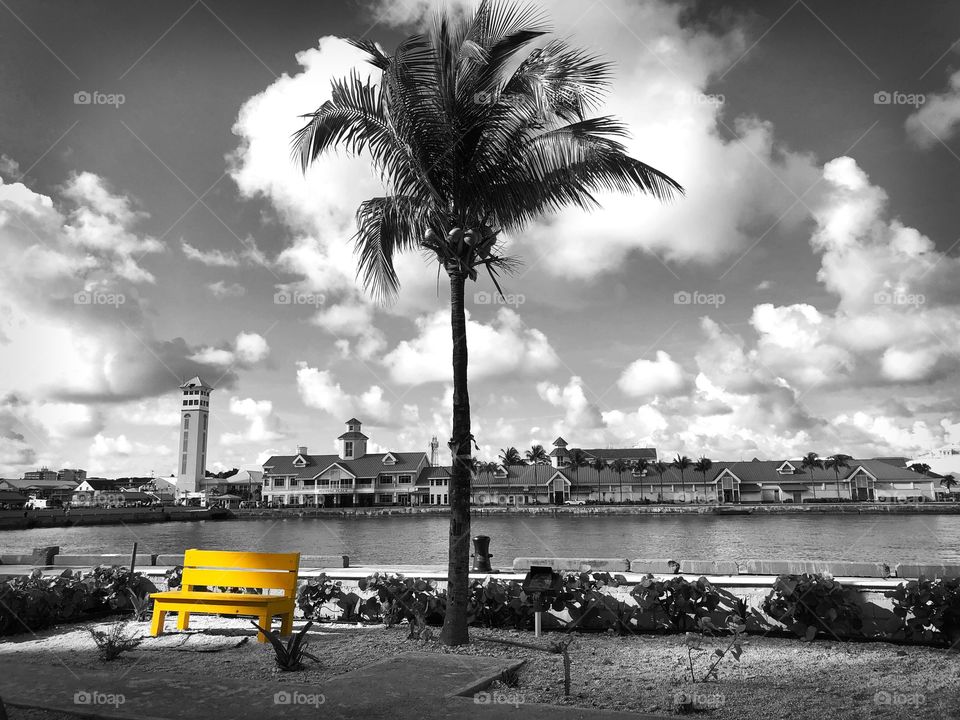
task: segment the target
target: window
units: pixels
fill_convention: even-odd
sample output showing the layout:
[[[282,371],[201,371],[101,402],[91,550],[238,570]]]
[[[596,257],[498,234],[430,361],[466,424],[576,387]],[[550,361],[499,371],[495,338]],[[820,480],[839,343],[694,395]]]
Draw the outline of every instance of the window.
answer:
[[[285,479],[283,478],[275,478],[273,482],[273,487],[276,488],[284,488],[285,486]]]
[[[330,482],[329,479],[324,478],[320,478],[317,482],[317,486],[325,487],[329,486]]]
[[[185,414],[184,419],[184,430],[188,430],[189,428],[189,424],[190,416]]]
[[[181,474],[186,474],[187,470],[187,452],[182,453]]]
[[[344,448],[344,455],[347,457],[353,457],[353,441],[345,441]]]
[[[373,481],[372,482],[372,478],[360,478],[355,482],[360,486],[371,486]]]
[[[304,488],[311,487],[315,487],[316,482],[315,479],[305,479],[301,482]]]
[[[448,498],[447,494],[444,494],[443,497],[443,503],[444,505],[448,504]]]
[[[412,479],[412,475],[400,475],[399,478],[399,482],[403,484],[407,484],[411,483]]]

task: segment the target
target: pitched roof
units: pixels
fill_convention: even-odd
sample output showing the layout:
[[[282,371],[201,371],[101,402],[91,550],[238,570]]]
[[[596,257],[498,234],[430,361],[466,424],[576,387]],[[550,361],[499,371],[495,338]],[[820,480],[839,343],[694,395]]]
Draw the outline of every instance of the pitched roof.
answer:
[[[272,456],[263,465],[265,474],[291,476],[302,478],[313,478],[335,463],[356,477],[371,478],[383,473],[392,473],[415,472],[421,463],[426,463],[428,459],[425,452],[392,452],[380,454],[369,454],[355,460],[343,460],[337,454],[315,455],[302,455],[308,461],[304,467],[296,467],[293,462],[297,455],[283,456]],[[388,453],[396,459],[395,463],[386,465],[381,461]]]
[[[348,431],[338,436],[338,439],[346,440],[369,439],[366,435],[361,432],[357,431]]]
[[[346,421],[345,420],[345,424],[355,424],[360,425],[361,421],[355,418],[352,418]]]
[[[27,497],[13,490],[0,490],[0,502],[8,503],[13,502],[26,502]]]
[[[622,449],[598,448],[596,449],[582,449],[582,452],[589,457],[597,458],[601,458],[605,460],[622,459],[638,459],[642,458],[650,460],[657,460],[657,453],[655,448],[628,448]]]
[[[180,386],[181,389],[198,387],[212,390],[214,387],[207,385],[199,376],[195,376],[184,383]]]

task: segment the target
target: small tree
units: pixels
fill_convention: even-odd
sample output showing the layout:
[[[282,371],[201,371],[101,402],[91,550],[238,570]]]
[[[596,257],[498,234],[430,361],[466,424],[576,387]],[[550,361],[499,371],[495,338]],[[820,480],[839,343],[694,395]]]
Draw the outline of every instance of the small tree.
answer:
[[[623,500],[622,481],[623,473],[627,471],[630,467],[628,463],[617,457],[610,465],[610,469],[618,475],[618,481],[619,501],[622,505]]]
[[[828,457],[824,463],[825,469],[833,469],[835,473],[836,483],[836,491],[838,502],[840,498],[840,470],[849,468],[848,461],[853,458],[848,455],[838,453]]]
[[[814,498],[816,498],[816,491],[814,479],[814,469],[824,469],[824,463],[815,452],[808,452],[803,458],[801,464],[801,468],[810,473],[811,481],[811,490],[813,493]]]
[[[683,454],[683,456],[678,453],[672,464],[681,474],[681,490],[684,502],[686,501],[685,490],[685,481],[684,476],[685,470],[690,468],[693,463],[691,459]]]
[[[535,444],[528,450],[525,453],[527,463],[533,465],[549,464],[549,458],[543,445],[539,444]]]
[[[704,487],[706,487],[706,475],[711,469],[713,464],[711,459],[701,456],[695,464],[694,466],[694,470],[702,475]]]
[[[520,455],[519,451],[514,447],[510,447],[506,449],[501,449],[500,459],[502,464],[507,467],[525,465],[525,463]]]
[[[658,460],[652,464],[652,467],[659,477],[659,489],[658,502],[663,502],[663,475],[670,467],[662,461]]]

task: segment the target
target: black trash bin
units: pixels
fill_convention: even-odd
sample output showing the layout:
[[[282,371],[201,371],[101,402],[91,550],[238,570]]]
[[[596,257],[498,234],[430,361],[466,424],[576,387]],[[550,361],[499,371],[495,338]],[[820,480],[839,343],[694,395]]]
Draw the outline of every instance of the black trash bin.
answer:
[[[490,562],[492,555],[489,551],[490,537],[483,535],[473,536],[474,552],[473,572],[492,572],[492,568]]]

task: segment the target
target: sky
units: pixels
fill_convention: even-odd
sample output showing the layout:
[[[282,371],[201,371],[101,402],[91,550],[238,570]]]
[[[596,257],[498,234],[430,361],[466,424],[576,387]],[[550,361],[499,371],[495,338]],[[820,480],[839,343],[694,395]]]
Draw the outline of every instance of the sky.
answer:
[[[661,454],[729,460],[843,452],[854,456],[911,455],[959,442],[960,302],[956,190],[960,165],[960,5],[828,0],[539,2],[555,34],[613,62],[614,78],[603,112],[619,116],[630,128],[629,152],[683,183],[687,196],[663,206],[646,197],[602,195],[602,209],[549,215],[507,241],[525,264],[496,303],[488,280],[468,288],[471,404],[480,457],[493,460],[504,446],[550,445],[556,435],[583,447],[656,447]],[[80,467],[97,476],[171,474],[177,449],[179,384],[197,373],[212,386],[209,469],[253,468],[272,454],[333,452],[348,417],[361,418],[373,451],[426,451],[431,437],[449,438],[451,406],[448,292],[435,267],[416,254],[400,259],[401,295],[392,306],[377,305],[358,286],[351,242],[355,207],[383,190],[364,159],[331,154],[303,175],[290,159],[289,136],[329,95],[330,80],[357,70],[377,75],[342,38],[371,38],[389,51],[438,7],[430,0],[325,2],[3,0],[0,5],[0,248],[0,476],[15,477],[35,467]]]

